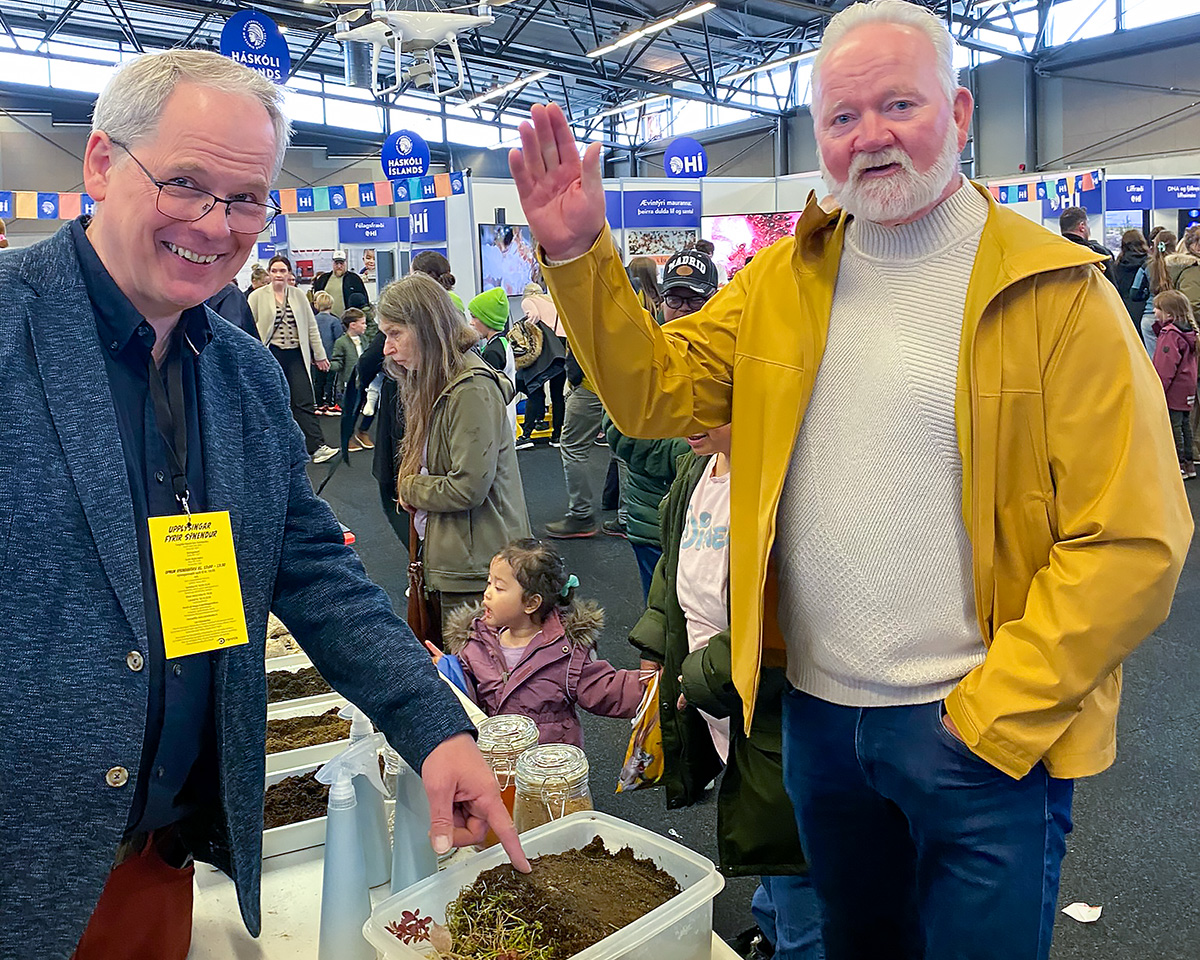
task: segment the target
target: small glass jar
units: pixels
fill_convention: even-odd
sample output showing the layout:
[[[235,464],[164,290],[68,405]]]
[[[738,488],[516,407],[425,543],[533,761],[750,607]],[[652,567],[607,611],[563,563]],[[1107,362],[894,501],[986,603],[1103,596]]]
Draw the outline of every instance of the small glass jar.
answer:
[[[538,743],[538,730],[535,722],[527,716],[501,714],[483,719],[478,726],[478,747],[492,769],[501,790],[501,796],[510,815],[513,815],[515,802],[515,778],[518,759],[524,752]],[[491,846],[498,841],[490,829],[483,847]]]
[[[521,833],[578,811],[593,809],[588,779],[589,766],[584,752],[578,747],[567,744],[546,744],[528,749],[518,760],[516,768],[516,800],[514,812],[514,821],[517,831]]]

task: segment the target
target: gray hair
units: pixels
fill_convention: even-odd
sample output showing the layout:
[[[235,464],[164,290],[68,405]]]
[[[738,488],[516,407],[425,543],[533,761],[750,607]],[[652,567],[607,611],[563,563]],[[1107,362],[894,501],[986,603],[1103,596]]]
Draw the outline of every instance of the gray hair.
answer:
[[[850,5],[832,18],[824,30],[820,48],[813,64],[812,79],[814,98],[818,95],[821,69],[824,60],[850,32],[861,26],[874,23],[889,24],[914,28],[926,35],[932,43],[936,53],[939,78],[948,98],[952,103],[959,85],[958,72],[954,65],[954,41],[944,23],[928,9],[908,0],[871,0]]]
[[[179,83],[191,83],[229,94],[245,96],[258,101],[267,111],[275,130],[276,152],[272,181],[279,175],[292,133],[290,122],[282,111],[284,96],[283,89],[260,74],[228,58],[209,51],[174,49],[140,57],[121,68],[110,80],[96,101],[92,123],[93,132],[102,131],[115,139],[131,145],[155,132],[167,100]]]

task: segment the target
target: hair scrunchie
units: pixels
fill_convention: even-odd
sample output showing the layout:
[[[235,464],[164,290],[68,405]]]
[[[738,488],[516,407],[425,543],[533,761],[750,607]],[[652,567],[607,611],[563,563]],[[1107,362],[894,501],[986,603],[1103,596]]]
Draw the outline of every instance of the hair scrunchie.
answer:
[[[560,592],[560,595],[565,598],[571,589],[579,586],[579,579],[573,574],[568,577],[565,585]]]

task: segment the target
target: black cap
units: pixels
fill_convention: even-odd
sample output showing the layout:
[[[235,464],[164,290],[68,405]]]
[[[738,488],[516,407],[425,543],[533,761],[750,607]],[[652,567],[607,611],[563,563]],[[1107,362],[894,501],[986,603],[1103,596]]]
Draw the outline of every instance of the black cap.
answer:
[[[718,273],[714,262],[704,254],[692,250],[674,254],[665,265],[662,289],[664,294],[675,289],[684,288],[704,296],[714,295],[718,285]]]

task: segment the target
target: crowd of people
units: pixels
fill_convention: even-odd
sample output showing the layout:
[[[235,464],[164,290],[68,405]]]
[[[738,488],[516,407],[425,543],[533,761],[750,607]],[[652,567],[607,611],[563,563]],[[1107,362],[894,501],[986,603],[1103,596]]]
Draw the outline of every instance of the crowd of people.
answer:
[[[274,610],[333,687],[363,709],[421,775],[431,802],[431,840],[438,853],[496,834],[519,870],[530,867],[459,702],[437,678],[435,661],[454,655],[482,709],[531,715],[544,739],[582,744],[577,710],[630,718],[656,689],[667,806],[695,804],[716,783],[720,868],[761,879],[750,906],[760,932],[747,955],[861,960],[1046,960],[1076,781],[1113,763],[1121,662],[1166,616],[1193,529],[1182,480],[1193,475],[1200,235],[1131,237],[1113,259],[1071,214],[1071,243],[1002,208],[958,170],[975,105],[957,79],[946,25],[918,4],[870,0],[831,17],[812,71],[814,129],[829,200],[809,203],[795,230],[724,283],[705,250],[682,250],[664,265],[620,262],[606,222],[598,143],[580,153],[558,106],[536,106],[509,161],[549,291],[527,287],[516,317],[503,290],[462,300],[446,258],[426,251],[371,304],[340,250],[309,302],[283,255],[253,273],[247,296],[228,282],[277,212],[267,201],[290,135],[279,88],[218,54],[174,49],[125,64],[97,101],[83,179],[97,206],[47,241],[0,257],[7,312],[41,320],[1,324],[0,423],[19,423],[0,502],[0,531],[37,529],[9,573],[0,608],[18,645],[3,648],[19,709],[5,711],[6,735],[36,751],[11,771],[0,824],[0,952],[96,960],[182,960],[189,950],[193,859],[214,863],[233,878],[247,929],[259,932],[265,687],[261,637]],[[249,643],[216,643],[178,657],[156,582],[155,517],[216,524],[235,557]],[[368,577],[309,478],[308,465],[370,447],[384,515],[410,550],[410,610],[422,614],[423,646]],[[552,540],[595,536],[602,529],[630,540],[646,605],[629,638],[641,663],[622,671],[594,655],[603,612],[584,599]],[[534,538],[518,456],[539,434],[548,392],[568,511]],[[589,462],[601,442],[610,450],[623,521],[602,528]],[[201,576],[188,583],[201,605],[225,602]],[[326,444],[320,414],[340,416],[340,446]],[[889,470],[864,470],[865,456],[888,450]]]

